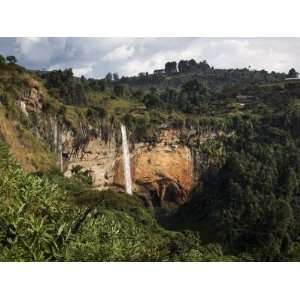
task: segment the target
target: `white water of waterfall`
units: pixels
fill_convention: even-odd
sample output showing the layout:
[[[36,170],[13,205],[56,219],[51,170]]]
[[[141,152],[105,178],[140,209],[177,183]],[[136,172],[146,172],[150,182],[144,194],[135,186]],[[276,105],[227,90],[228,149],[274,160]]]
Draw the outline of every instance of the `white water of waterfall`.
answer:
[[[126,193],[130,194],[131,196],[132,192],[132,182],[131,175],[130,160],[128,144],[126,131],[126,127],[122,124],[121,125],[122,144],[123,156],[124,173],[125,183]]]
[[[28,117],[28,113],[26,109],[26,105],[24,101],[22,101],[20,102],[21,110],[26,116],[27,117]]]
[[[54,121],[53,137],[53,143],[55,148],[55,152],[57,152],[58,148],[57,150],[58,146],[58,127],[57,120]]]

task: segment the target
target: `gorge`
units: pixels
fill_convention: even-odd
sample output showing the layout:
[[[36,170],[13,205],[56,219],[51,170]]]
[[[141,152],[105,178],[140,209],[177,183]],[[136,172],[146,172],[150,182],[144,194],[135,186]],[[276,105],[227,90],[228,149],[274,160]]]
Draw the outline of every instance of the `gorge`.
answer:
[[[118,131],[106,142],[99,136],[94,137],[90,140],[81,148],[77,151],[74,150],[74,141],[71,133],[63,135],[64,172],[67,177],[72,176],[72,169],[77,166],[82,167],[82,171],[90,171],[94,188],[101,190],[111,188],[124,190],[129,194],[134,192],[141,196],[149,205],[161,205],[164,203],[173,203],[179,204],[185,202],[187,196],[195,181],[196,165],[195,156],[187,145],[182,144],[180,140],[180,131],[172,129],[162,129],[157,143],[153,145],[149,143],[141,142],[135,143],[131,141],[128,145],[125,125],[121,125],[121,146],[118,140]]]
[[[244,70],[219,70],[208,68],[191,73],[157,74],[108,81],[75,77],[70,69],[47,72],[29,71],[15,64],[5,63],[0,68],[0,212],[1,257],[5,259],[36,260],[102,260],[176,261],[231,260],[299,260],[299,176],[300,172],[299,111],[300,87],[298,82],[281,81],[283,74]],[[32,250],[28,245],[28,240],[41,243]],[[34,232],[40,228],[45,231],[45,235]],[[208,84],[202,80],[204,76]]]
[[[73,176],[75,168],[90,175],[93,189],[100,190],[113,189],[119,191],[125,191],[129,194],[135,193],[150,206],[157,206],[180,205],[185,203],[192,188],[201,174],[205,172],[208,167],[208,156],[203,153],[202,148],[222,139],[224,132],[210,128],[189,126],[185,128],[179,128],[167,122],[162,122],[157,126],[152,137],[141,140],[137,139],[134,132],[126,127],[121,120],[97,119],[93,122],[86,117],[78,116],[76,120],[69,121],[69,107],[62,117],[60,112],[49,110],[47,99],[48,95],[38,81],[32,79],[24,81],[26,88],[22,89],[15,101],[20,108],[24,122],[32,122],[30,134],[54,154],[55,165],[68,177]],[[27,158],[19,156],[19,162],[24,165],[29,165],[30,171],[36,162],[36,158],[29,162]],[[14,146],[11,151],[14,155]]]

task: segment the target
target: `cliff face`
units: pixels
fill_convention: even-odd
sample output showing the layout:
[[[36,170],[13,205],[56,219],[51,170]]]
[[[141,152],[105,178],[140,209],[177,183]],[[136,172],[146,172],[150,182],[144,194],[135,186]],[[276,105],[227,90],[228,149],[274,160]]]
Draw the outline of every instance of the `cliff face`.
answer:
[[[56,155],[58,165],[66,176],[71,176],[74,167],[79,166],[85,171],[89,171],[93,181],[93,187],[100,190],[111,188],[124,190],[124,177],[122,152],[119,128],[114,128],[112,124],[101,124],[96,128],[86,123],[79,122],[77,129],[71,129],[60,116],[42,113],[43,95],[33,83],[28,89],[23,92],[22,96],[18,99],[23,113],[29,118],[28,112],[34,112],[37,116],[37,123],[33,129],[37,138],[45,141]],[[156,143],[130,143],[130,150],[131,170],[133,185],[133,191],[137,193],[151,205],[161,206],[168,203],[181,204],[185,202],[190,191],[199,176],[200,155],[192,145],[204,143],[211,138],[216,138],[214,133],[200,134],[191,130],[178,130],[170,128],[160,129]]]
[[[158,142],[155,146],[143,143],[139,143],[132,145],[130,153],[131,163],[131,169],[133,184],[133,190],[145,198],[148,202],[153,201],[158,205],[164,202],[173,202],[178,204],[184,202],[193,183],[193,162],[191,152],[189,148],[180,144],[175,131],[169,130],[164,130],[161,134]],[[114,138],[106,142],[98,138],[93,138],[83,147],[78,151],[75,152],[73,148],[74,139],[71,134],[63,134],[63,152],[65,171],[65,176],[71,176],[72,170],[75,166],[79,165],[85,170],[91,171],[94,187],[98,189],[104,189],[113,187],[117,188],[124,189],[124,180],[123,161],[121,148]]]
[[[151,205],[155,205],[162,206],[168,203],[172,203],[177,205],[185,202],[189,192],[198,178],[201,155],[183,140],[184,132],[173,129],[162,129],[157,142],[155,145],[146,143],[131,143],[130,152],[131,170],[133,185],[133,191],[137,193]],[[73,134],[69,132],[65,132],[62,136],[62,155],[64,162],[64,171],[66,176],[72,176],[72,169],[76,166],[80,166],[85,170],[89,170],[93,179],[93,186],[98,189],[103,189],[112,188],[124,190],[125,186],[122,151],[120,141],[117,140],[116,135],[112,135],[110,139],[105,141],[98,136],[93,137],[84,145],[77,150],[74,149],[75,138]],[[206,133],[205,135],[193,135],[189,137],[194,143],[197,139],[200,144],[205,143],[208,139],[217,137],[213,133],[210,135]]]
[[[14,102],[11,101],[10,97],[7,97],[6,104],[0,101],[0,138],[4,140],[9,147],[12,156],[26,172],[46,171],[55,166],[56,158],[54,154],[50,149],[49,145],[40,135],[39,129],[32,126],[30,120],[31,114],[38,118],[41,114],[41,110],[43,105],[43,95],[39,88],[37,83],[33,80],[26,80],[26,88],[18,90],[18,96],[14,96]],[[39,118],[43,119],[43,115]],[[49,132],[49,126],[47,130]]]
[[[73,167],[81,166],[82,171],[89,171],[93,181],[93,188],[101,190],[111,188],[119,190],[125,190],[122,149],[119,130],[111,125],[105,127],[93,128],[86,124],[81,124],[76,130],[67,126],[59,116],[41,113],[41,96],[32,89],[30,93],[19,100],[27,105],[20,106],[24,114],[29,118],[28,112],[35,112],[39,116],[37,124],[33,129],[37,139],[45,141],[49,148],[56,155],[57,164],[68,178],[72,175]],[[162,206],[170,204],[178,205],[185,202],[191,189],[202,171],[199,167],[202,157],[193,145],[204,143],[211,138],[215,139],[215,134],[201,134],[186,130],[177,130],[169,128],[161,129],[155,144],[151,143],[138,143],[130,142],[130,156],[133,191],[141,196],[149,205]],[[32,103],[36,103],[35,107]]]
[[[194,177],[193,170],[193,162],[190,150],[188,147],[179,144],[179,140],[174,130],[162,130],[158,143],[154,146],[141,143],[135,145],[131,152],[131,169],[134,191],[140,194],[148,201],[152,200],[155,204],[162,205],[166,202],[171,202],[179,204],[185,201],[188,193],[192,186]],[[119,157],[115,165],[114,184],[120,186],[124,185],[123,167],[122,158]]]
[[[36,112],[36,113],[40,112],[43,106],[43,97],[44,97],[41,91],[40,92],[39,83],[32,79],[31,80],[27,80],[26,85],[27,83],[27,88],[23,90],[18,100],[22,111],[26,116],[28,116],[28,112]]]
[[[116,142],[113,140],[107,143],[104,141],[95,138],[88,142],[88,144],[77,152],[74,152],[71,147],[65,147],[63,151],[63,157],[68,159],[65,163],[66,167],[65,176],[72,176],[72,168],[79,165],[85,170],[90,170],[93,180],[93,186],[98,189],[105,189],[114,185],[114,168],[115,162],[117,158],[117,149]]]
[[[111,111],[106,117],[103,112],[85,107],[65,105],[49,93],[42,80],[26,75],[19,77],[18,85],[13,85],[14,89],[10,85],[10,81],[6,82],[6,90],[11,91],[7,100],[0,104],[0,116],[2,120],[0,126],[0,134],[10,147],[15,157],[26,171],[47,171],[58,165],[66,176],[71,176],[74,167],[79,166],[91,174],[94,188],[100,189],[113,188],[124,190],[124,177],[119,122],[124,116],[115,117]],[[159,129],[155,126],[151,127],[151,133],[145,135],[139,131],[134,131],[138,126],[138,117],[132,128],[131,137],[128,131],[130,148],[131,170],[133,185],[133,191],[139,194],[151,204],[163,205],[165,203],[170,203],[180,204],[186,201],[188,194],[199,175],[203,173],[201,168],[203,157],[198,148],[199,144],[204,143],[209,139],[214,138],[215,132],[199,133],[200,128],[196,130],[183,128],[177,130],[166,127],[174,123],[161,120]],[[149,143],[134,142],[134,135],[149,140]],[[142,110],[138,112],[138,116],[146,111]]]

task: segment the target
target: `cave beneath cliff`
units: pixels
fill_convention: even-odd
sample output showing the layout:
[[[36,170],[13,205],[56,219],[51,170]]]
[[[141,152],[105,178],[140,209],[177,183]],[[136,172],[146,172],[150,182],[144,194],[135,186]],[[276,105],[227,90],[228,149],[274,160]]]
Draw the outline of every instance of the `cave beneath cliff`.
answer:
[[[145,201],[148,206],[155,207],[160,207],[177,206],[182,204],[186,202],[187,196],[185,191],[176,182],[166,179],[162,179],[152,184],[135,183],[136,189],[137,194],[139,194],[141,198]]]

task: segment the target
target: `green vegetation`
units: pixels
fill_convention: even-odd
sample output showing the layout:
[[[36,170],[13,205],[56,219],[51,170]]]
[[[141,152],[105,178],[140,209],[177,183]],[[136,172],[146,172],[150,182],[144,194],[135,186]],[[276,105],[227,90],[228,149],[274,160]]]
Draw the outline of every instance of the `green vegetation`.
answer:
[[[252,256],[255,260],[270,261],[299,261],[299,245],[300,224],[298,216],[300,204],[299,191],[300,152],[299,135],[300,113],[298,105],[290,105],[285,110],[275,113],[270,111],[259,119],[249,116],[237,119],[234,127],[235,135],[227,139],[224,143],[226,156],[219,165],[215,164],[202,178],[201,182],[190,196],[190,201],[178,210],[170,221],[171,226],[178,229],[192,229],[199,232],[204,241],[208,242],[217,241],[223,245],[225,251],[237,255]],[[212,157],[220,157],[219,154]],[[276,109],[276,105],[272,108]]]
[[[246,69],[227,70],[213,69],[205,60],[198,63],[194,60],[175,62],[167,62],[164,70],[157,70],[154,74],[142,73],[135,77],[123,77],[110,73],[101,80],[74,77],[71,69],[46,72],[30,72],[18,65],[16,58],[0,56],[0,260],[5,261],[232,261],[300,261],[300,235],[300,85],[297,80],[283,80],[297,76],[295,68],[287,74]],[[100,192],[92,189],[90,173],[77,167],[72,168],[72,178],[65,178],[57,169],[57,154],[51,151],[47,123],[54,118],[75,134],[75,149],[85,143],[99,132],[106,141],[120,122],[126,124],[130,141],[156,143],[160,127],[178,128],[182,134],[182,143],[190,147],[200,158],[195,168],[199,173],[199,179],[185,204],[171,211],[156,207],[152,210],[145,207],[142,199],[108,190]],[[43,99],[43,107],[38,113],[34,110],[25,115],[18,102],[33,87]],[[204,143],[189,137],[191,132],[203,135],[209,134],[217,138],[210,138]],[[37,135],[38,130],[46,132],[46,137]],[[14,162],[15,158],[22,166],[23,170]],[[10,158],[9,149],[14,158]]]
[[[237,258],[223,255],[221,247],[215,244],[203,246],[198,235],[190,231],[180,232],[167,231],[157,223],[151,211],[147,210],[138,198],[109,191],[102,192],[87,190],[88,183],[77,177],[69,179],[65,178],[58,172],[54,172],[44,175],[25,174],[11,159],[6,146],[0,141],[0,257],[0,261],[200,261],[233,260]]]
[[[250,67],[241,69],[217,69],[209,65],[207,61],[201,61],[197,63],[194,59],[189,60],[182,60],[178,62],[167,62],[165,65],[165,69],[159,70],[155,70],[153,74],[141,73],[137,76],[129,77],[123,77],[120,79],[120,83],[129,85],[132,89],[139,90],[151,90],[152,87],[156,87],[157,89],[162,90],[169,88],[177,89],[180,86],[189,81],[194,80],[205,82],[210,89],[220,93],[225,87],[230,87],[238,85],[242,85],[272,82],[282,80],[286,77],[286,74],[282,73],[253,70]]]

